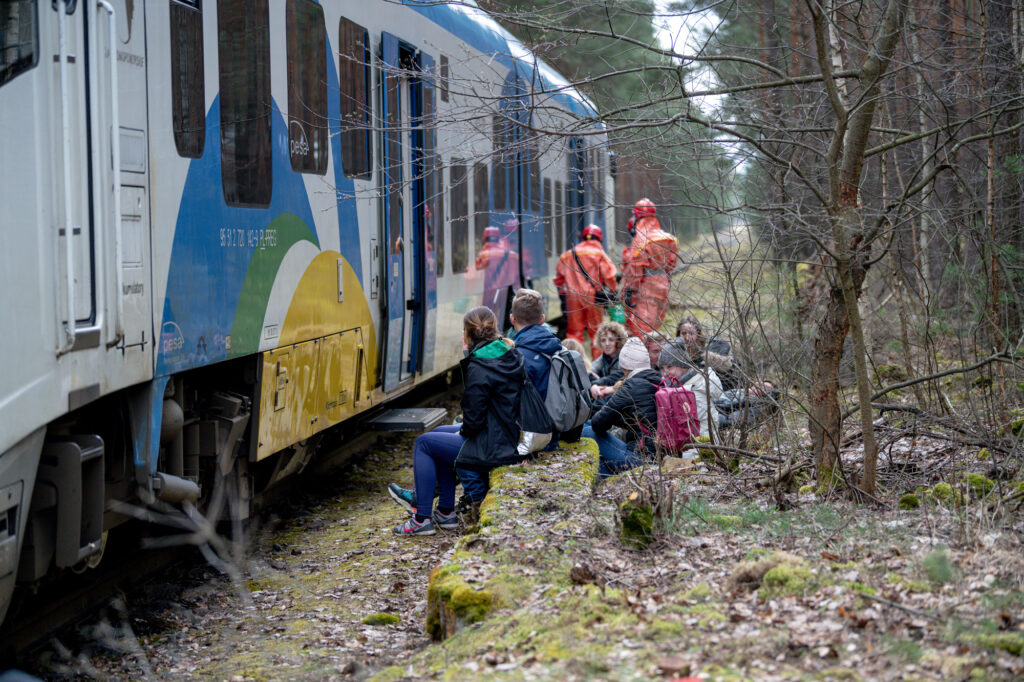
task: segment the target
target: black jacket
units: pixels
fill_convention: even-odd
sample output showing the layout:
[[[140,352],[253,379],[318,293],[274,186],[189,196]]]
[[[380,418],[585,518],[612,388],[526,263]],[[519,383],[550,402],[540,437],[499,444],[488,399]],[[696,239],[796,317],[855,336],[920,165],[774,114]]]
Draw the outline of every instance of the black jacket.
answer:
[[[623,378],[624,373],[619,366],[619,359],[617,354],[613,358],[603,354],[598,359],[594,361],[591,367],[591,374],[597,378],[592,380],[592,384],[603,386],[612,386]]]
[[[494,341],[477,344],[461,362],[465,388],[461,403],[464,418],[459,434],[467,439],[455,460],[458,467],[489,469],[523,460],[516,451],[520,435],[519,417],[520,409],[520,389],[522,382],[523,358],[508,340],[500,338]]]
[[[630,450],[646,455],[655,456],[655,440],[657,425],[657,411],[655,395],[662,378],[660,373],[652,369],[646,369],[633,372],[615,394],[611,395],[603,408],[592,417],[591,426],[597,434],[603,434],[616,425],[626,430],[626,443]]]

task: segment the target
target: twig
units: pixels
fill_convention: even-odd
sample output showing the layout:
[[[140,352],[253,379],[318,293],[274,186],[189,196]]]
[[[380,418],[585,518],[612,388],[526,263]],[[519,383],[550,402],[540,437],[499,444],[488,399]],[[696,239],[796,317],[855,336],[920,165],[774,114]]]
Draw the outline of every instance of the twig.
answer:
[[[884,598],[861,592],[857,595],[903,611],[913,615],[929,619],[935,621],[942,621],[940,617],[932,614],[908,607]]]

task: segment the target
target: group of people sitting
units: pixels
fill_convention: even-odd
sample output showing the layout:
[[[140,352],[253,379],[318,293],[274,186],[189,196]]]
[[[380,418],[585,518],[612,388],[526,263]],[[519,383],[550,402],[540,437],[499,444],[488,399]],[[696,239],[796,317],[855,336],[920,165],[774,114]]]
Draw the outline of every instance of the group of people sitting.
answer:
[[[501,335],[497,320],[490,308],[476,307],[465,314],[462,369],[464,381],[461,422],[437,428],[416,438],[414,449],[414,489],[405,489],[393,483],[388,486],[389,495],[411,515],[392,530],[399,535],[431,535],[440,529],[458,528],[455,495],[458,476],[465,492],[460,505],[469,507],[480,504],[488,490],[490,470],[528,458],[520,453],[520,400],[525,378],[531,383],[543,401],[546,397],[551,358],[563,345],[547,326],[541,293],[521,288],[513,299],[510,313],[511,339]],[[556,448],[559,440],[573,441],[582,436],[595,439],[600,449],[600,477],[606,477],[658,459],[656,438],[658,414],[655,395],[665,377],[695,393],[701,436],[723,424],[723,414],[733,415],[733,403],[742,404],[749,414],[754,396],[768,401],[777,396],[767,382],[755,388],[737,389],[738,373],[728,345],[709,343],[695,318],[688,318],[679,324],[677,337],[664,343],[645,342],[638,337],[628,337],[621,323],[604,322],[596,335],[602,354],[589,366],[593,407],[590,421],[570,433],[553,434],[548,450]]]

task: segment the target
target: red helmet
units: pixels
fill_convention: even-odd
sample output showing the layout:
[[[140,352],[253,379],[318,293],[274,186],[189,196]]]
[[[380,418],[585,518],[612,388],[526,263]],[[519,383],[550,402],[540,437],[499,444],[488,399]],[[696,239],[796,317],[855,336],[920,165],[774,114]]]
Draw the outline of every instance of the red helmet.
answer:
[[[585,226],[582,232],[581,240],[587,240],[588,238],[592,238],[602,242],[603,238],[603,231],[599,226],[592,224]]]
[[[635,203],[633,210],[634,217],[638,220],[645,217],[654,217],[656,214],[656,208],[654,203],[650,200],[646,198],[642,198]]]
[[[500,240],[500,231],[498,227],[489,226],[484,229],[483,236],[483,240],[486,244],[486,242],[496,242]]]

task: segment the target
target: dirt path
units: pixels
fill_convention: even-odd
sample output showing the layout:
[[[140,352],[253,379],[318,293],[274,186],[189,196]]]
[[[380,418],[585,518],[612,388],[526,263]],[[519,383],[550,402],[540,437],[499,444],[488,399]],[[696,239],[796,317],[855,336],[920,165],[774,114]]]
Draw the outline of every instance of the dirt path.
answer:
[[[205,679],[232,680],[361,678],[382,667],[397,664],[428,643],[423,627],[428,573],[454,544],[455,534],[441,532],[429,538],[399,538],[390,529],[404,519],[404,512],[385,494],[388,481],[411,487],[411,437],[394,437],[380,441],[375,450],[330,475],[307,476],[304,484],[317,490],[297,495],[278,513],[289,517],[269,520],[263,530],[254,533],[246,559],[238,563],[244,584],[239,585],[203,566],[149,585],[143,594],[125,596],[124,607],[81,629],[83,640],[66,650],[58,649],[41,659],[36,673],[48,678],[86,676],[125,679]]]

